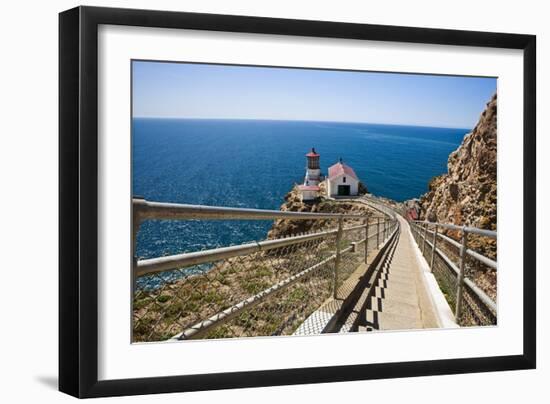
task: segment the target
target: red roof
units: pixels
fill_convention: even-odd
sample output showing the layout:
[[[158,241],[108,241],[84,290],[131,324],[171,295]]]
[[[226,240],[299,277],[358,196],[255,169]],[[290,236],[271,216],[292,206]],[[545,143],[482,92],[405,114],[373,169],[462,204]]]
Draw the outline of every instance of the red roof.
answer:
[[[332,179],[339,176],[343,174],[345,174],[358,180],[358,178],[353,169],[345,164],[341,162],[339,162],[328,168],[330,169],[328,170],[329,176],[329,178]]]
[[[319,191],[320,189],[320,187],[319,186],[311,185],[299,185],[298,188],[301,191]]]
[[[317,157],[321,156],[315,151],[315,148],[311,148],[313,149],[308,153],[307,152],[306,157]]]

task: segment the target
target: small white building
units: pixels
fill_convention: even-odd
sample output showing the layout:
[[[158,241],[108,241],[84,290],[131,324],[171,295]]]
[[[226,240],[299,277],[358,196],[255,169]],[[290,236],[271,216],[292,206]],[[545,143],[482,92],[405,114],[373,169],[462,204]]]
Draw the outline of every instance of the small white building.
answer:
[[[303,184],[298,186],[302,201],[314,200],[319,197],[320,189],[319,184],[321,180],[320,159],[320,156],[313,147],[310,152],[306,154],[307,162],[306,168],[306,172]]]
[[[327,193],[330,197],[347,196],[354,196],[358,195],[359,185],[359,180],[353,169],[349,166],[343,163],[341,158],[340,161],[329,168],[327,181]]]
[[[320,188],[319,186],[303,185],[299,185],[298,188],[300,192],[302,202],[303,201],[313,200],[319,197]]]

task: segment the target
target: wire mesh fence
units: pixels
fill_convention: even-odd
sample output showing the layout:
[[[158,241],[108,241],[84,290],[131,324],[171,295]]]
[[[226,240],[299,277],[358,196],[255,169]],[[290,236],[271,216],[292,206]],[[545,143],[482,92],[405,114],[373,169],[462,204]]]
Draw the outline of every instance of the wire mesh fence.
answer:
[[[463,326],[492,325],[497,325],[497,312],[486,305],[484,301],[480,299],[478,294],[474,293],[471,288],[466,287],[463,292],[463,302],[459,320],[459,324]]]
[[[228,253],[219,256],[220,249],[203,251],[198,254],[183,254],[175,261],[185,263],[175,268],[155,270],[144,273],[141,268],[151,261],[150,268],[159,263],[153,260],[139,262],[134,285],[133,306],[133,342],[161,341],[169,339],[246,337],[253,336],[288,335],[293,333],[307,317],[322,305],[328,299],[336,297],[338,289],[365,259],[366,216],[337,220],[324,218],[322,224],[316,223],[312,231],[283,238],[273,239],[237,246]],[[370,226],[370,247],[374,248],[376,243],[375,226]],[[297,221],[293,219],[279,219],[279,228],[282,220]],[[339,235],[338,225],[341,221],[341,231]]]
[[[256,294],[329,258],[333,253],[335,233],[322,238],[261,252],[226,259],[201,265],[178,269],[169,273],[159,273],[138,278],[134,301],[134,340],[139,341],[164,340],[170,338],[204,320]],[[282,323],[292,322],[291,317],[299,318],[296,314],[307,300],[314,309],[332,293],[333,271],[332,267],[334,259],[331,259],[284,291],[288,298],[274,312],[269,302],[265,302],[244,313],[209,335],[213,337],[261,335],[272,335]],[[281,333],[293,329],[291,324],[278,332]],[[274,295],[267,300],[281,300]],[[306,315],[308,310],[300,310]]]
[[[416,223],[410,223],[414,238],[424,257],[429,264],[443,294],[454,313],[458,314],[457,323],[463,326],[495,325],[497,321],[496,301],[496,269],[487,265],[487,257],[476,258],[471,254],[464,254],[464,281],[461,296],[460,313],[456,313],[458,292],[460,282],[459,278],[461,257],[461,244],[454,239],[462,237],[461,232],[456,232],[446,235],[441,233],[441,229],[436,233],[434,224],[426,225],[420,225]],[[487,273],[495,278],[494,282],[488,282],[484,285],[479,283],[480,273]],[[470,238],[479,236],[466,233],[466,246]],[[477,253],[468,247],[469,252]],[[434,236],[436,248],[434,250]],[[492,256],[496,257],[496,253]]]

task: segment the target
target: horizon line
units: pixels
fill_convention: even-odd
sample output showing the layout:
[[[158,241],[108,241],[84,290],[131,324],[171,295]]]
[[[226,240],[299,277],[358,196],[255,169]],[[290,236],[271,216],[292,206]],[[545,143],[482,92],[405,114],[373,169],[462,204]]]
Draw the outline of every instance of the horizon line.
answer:
[[[286,119],[264,118],[208,118],[200,117],[156,116],[133,116],[132,119],[158,119],[181,120],[218,120],[241,121],[270,121],[285,122],[289,121],[294,122],[305,122],[328,123],[342,123],[365,124],[396,126],[410,126],[430,128],[449,129],[458,129],[472,131],[475,126],[471,128],[455,126],[437,126],[425,124],[414,124],[377,122],[357,121],[329,120],[296,119]]]

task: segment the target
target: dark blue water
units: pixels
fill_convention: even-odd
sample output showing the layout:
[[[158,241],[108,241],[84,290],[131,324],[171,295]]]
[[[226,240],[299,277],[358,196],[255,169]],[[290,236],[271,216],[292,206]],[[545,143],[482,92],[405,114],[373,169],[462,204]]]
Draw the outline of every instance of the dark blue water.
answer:
[[[448,155],[459,146],[468,129],[457,129],[371,124],[285,121],[215,120],[142,119],[133,119],[133,139],[132,170],[133,194],[155,201],[253,208],[278,209],[285,195],[295,183],[303,180],[305,165],[305,154],[314,146],[319,153],[323,173],[341,157],[351,166],[373,194],[401,201],[420,196],[427,191],[427,183],[433,176],[445,173]],[[138,237],[137,254],[141,259],[263,239],[272,223],[260,221],[150,221],[143,224]]]

